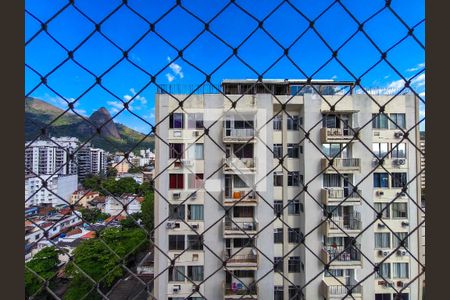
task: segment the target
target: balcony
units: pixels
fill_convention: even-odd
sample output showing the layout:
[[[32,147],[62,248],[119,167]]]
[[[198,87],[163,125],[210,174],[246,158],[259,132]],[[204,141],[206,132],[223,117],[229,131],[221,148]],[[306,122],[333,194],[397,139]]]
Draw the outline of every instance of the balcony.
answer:
[[[328,237],[345,236],[355,236],[359,234],[361,230],[362,226],[360,215],[359,213],[355,213],[342,217],[332,217],[331,220],[327,219],[322,225],[323,230],[323,234]]]
[[[251,299],[255,300],[258,299],[257,294],[258,289],[253,282],[244,285],[243,283],[239,282],[236,282],[232,283],[224,283],[224,300],[244,299],[247,300]]]
[[[256,169],[256,158],[244,158],[232,157],[228,157],[223,159],[223,163],[224,165],[223,170],[225,174],[251,174],[255,173]]]
[[[331,264],[331,266],[362,266],[361,254],[359,251],[359,246],[354,247],[350,246],[344,247],[346,246],[335,246],[337,247],[329,246],[322,247],[321,256],[322,261],[326,264]]]
[[[229,249],[224,251],[224,260],[226,260],[226,265],[227,269],[231,270],[236,269],[243,270],[241,269],[250,270],[257,270],[258,264],[258,253],[255,249],[251,248],[238,248],[236,249]]]
[[[224,128],[223,133],[223,142],[226,143],[239,143],[251,141],[249,142],[255,142],[255,129],[251,128],[237,129],[230,129]]]
[[[407,170],[408,168],[408,162],[406,158],[385,158],[383,161],[383,167],[385,168],[399,169],[403,170]],[[373,161],[373,167],[377,167],[382,168],[380,165],[379,167],[379,160],[376,158],[374,158]]]
[[[328,187],[322,188],[321,195],[322,203],[326,205],[337,205],[342,202],[343,203],[339,205],[347,206],[354,205],[361,205],[361,199],[362,191],[358,190],[357,192],[353,192],[353,191],[349,189],[345,189],[341,187]],[[344,203],[342,201],[345,199]]]
[[[258,223],[255,219],[247,218],[234,218],[232,219],[224,219],[223,224],[224,236],[228,238],[239,237],[250,235],[250,236],[256,234],[258,230]]]
[[[323,279],[321,286],[321,293],[324,298],[328,300],[334,299],[344,299],[350,298],[348,299],[362,300],[362,285],[345,285],[339,284],[338,280],[327,280]],[[351,289],[351,296],[345,297],[349,292]]]
[[[257,193],[252,190],[248,188],[246,189],[237,189],[231,190],[228,192],[224,192],[223,195],[223,205],[226,206],[231,206],[235,205],[238,206],[256,206],[258,202]]]
[[[321,165],[322,169],[326,169],[324,173],[338,173],[336,172],[343,173],[353,173],[360,172],[361,170],[361,162],[360,158],[334,158],[333,161],[333,166],[332,168],[329,164],[329,160],[326,158],[322,158],[321,163]]]
[[[341,128],[322,128],[321,127],[320,132],[321,143],[346,143],[352,140],[355,141],[357,140],[352,138],[354,138],[354,130],[355,132],[359,129],[358,128],[348,129],[345,130]]]

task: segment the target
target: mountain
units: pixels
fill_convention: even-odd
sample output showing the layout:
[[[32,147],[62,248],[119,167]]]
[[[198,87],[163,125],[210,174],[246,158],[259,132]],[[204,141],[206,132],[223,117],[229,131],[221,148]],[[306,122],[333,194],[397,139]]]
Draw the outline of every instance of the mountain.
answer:
[[[145,138],[135,149],[134,146],[146,136],[122,124],[110,120],[111,116],[107,109],[103,107],[94,112],[86,121],[72,112],[67,112],[42,100],[34,98],[25,97],[25,137],[27,141],[34,139],[41,134],[41,129],[46,127],[46,125],[51,124],[47,129],[47,133],[51,136],[57,137],[62,136],[71,136],[79,138],[82,143],[89,139],[96,133],[95,137],[90,141],[93,146],[104,149],[110,152],[137,150],[141,149],[154,148],[154,135]],[[101,125],[100,135],[96,134],[97,130]]]

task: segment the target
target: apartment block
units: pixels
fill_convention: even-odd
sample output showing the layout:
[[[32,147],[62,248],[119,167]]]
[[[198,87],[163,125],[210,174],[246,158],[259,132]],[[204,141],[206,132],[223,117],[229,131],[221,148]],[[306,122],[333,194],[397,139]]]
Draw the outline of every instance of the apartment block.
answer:
[[[344,299],[350,290],[352,299],[393,300],[396,293],[401,290],[401,299],[418,299],[419,287],[414,278],[419,273],[418,255],[418,208],[419,186],[414,179],[418,171],[418,154],[411,142],[418,143],[418,132],[410,130],[417,121],[418,102],[414,95],[397,95],[393,101],[392,96],[355,94],[353,82],[315,81],[311,86],[300,80],[265,80],[263,84],[254,80],[223,80],[221,94],[196,94],[188,91],[184,94],[170,95],[160,90],[156,96],[156,114],[157,130],[155,172],[155,224],[160,224],[155,231],[155,243],[161,251],[155,251],[154,265],[156,277],[154,295],[158,299],[202,299],[202,294],[208,299]]]
[[[72,196],[73,192],[77,190],[78,184],[78,180],[77,175],[40,175],[39,177],[31,175],[27,175],[25,179],[25,207],[36,206],[43,204],[50,204],[54,206],[61,204],[69,204]],[[45,186],[43,186],[43,179],[45,182]]]

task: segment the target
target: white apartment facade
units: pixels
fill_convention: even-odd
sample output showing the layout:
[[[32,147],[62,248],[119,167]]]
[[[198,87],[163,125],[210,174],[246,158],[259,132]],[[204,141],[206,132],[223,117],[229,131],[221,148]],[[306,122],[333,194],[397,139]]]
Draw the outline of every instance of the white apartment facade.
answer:
[[[61,137],[57,138],[51,138],[51,140],[38,140],[31,143],[29,142],[25,143],[25,173],[28,174],[62,174],[64,175],[77,174],[77,167],[75,159],[70,160],[70,155],[73,155],[79,144],[79,139],[72,137]]]
[[[39,177],[30,175],[26,175],[25,180],[25,207],[36,206],[43,204],[51,204],[54,208],[56,205],[65,204],[69,206],[72,194],[78,189],[78,179],[77,175],[40,175]],[[43,180],[46,181],[46,186],[43,188]]]
[[[139,197],[136,195],[129,194],[125,194],[119,197],[111,196],[107,196],[105,200],[104,212],[112,216],[119,216],[117,215],[127,216],[132,214],[141,212],[141,204],[144,200],[143,197]]]
[[[416,97],[409,95],[399,95],[392,102],[388,96],[372,96],[380,106],[365,95],[326,95],[322,97],[309,91],[293,96],[292,92],[305,90],[302,81],[268,80],[252,89],[255,80],[229,80],[222,83],[224,94],[177,95],[177,99],[186,99],[181,110],[176,99],[168,94],[156,94],[156,111],[157,131],[155,173],[155,224],[164,223],[155,230],[155,242],[162,251],[155,251],[155,274],[164,273],[155,279],[154,296],[158,299],[202,299],[201,295],[211,299],[343,299],[351,288],[353,299],[393,300],[395,292],[403,288],[401,299],[418,299],[419,288],[416,280],[403,289],[419,273],[419,266],[412,256],[418,257],[418,231],[412,231],[418,223],[418,210],[414,203],[419,198],[417,183],[412,180],[417,173],[417,154],[414,147],[400,134],[416,124],[418,109]],[[384,116],[373,119],[383,104],[386,115],[398,124],[399,129]],[[317,86],[330,93],[335,83],[320,82]],[[410,141],[417,142],[415,130],[407,133]],[[408,236],[405,246],[398,249],[399,239]],[[381,262],[380,276],[373,274],[375,265]],[[383,167],[376,166],[377,157],[384,157]],[[360,128],[358,139],[353,139],[353,129]],[[197,241],[204,230],[203,245]],[[329,272],[324,271],[324,265],[329,265]],[[329,167],[329,160],[333,157],[333,166]],[[231,102],[239,99],[234,108]],[[202,136],[206,127],[208,136]],[[306,246],[300,244],[303,238]]]

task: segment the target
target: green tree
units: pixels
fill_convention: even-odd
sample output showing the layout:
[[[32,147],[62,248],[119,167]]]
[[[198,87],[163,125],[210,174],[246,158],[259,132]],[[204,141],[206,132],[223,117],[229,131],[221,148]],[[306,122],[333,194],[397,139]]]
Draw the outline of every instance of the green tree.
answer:
[[[116,196],[120,196],[124,193],[129,193],[134,194],[138,192],[139,188],[139,184],[132,178],[122,178],[116,181],[114,178],[108,178],[107,180],[103,181],[102,185],[103,189],[107,190],[110,193]]]
[[[139,223],[141,219],[142,221],[142,213],[138,212],[132,214],[125,219],[120,221],[122,228],[126,229],[139,228],[138,222]]]
[[[133,229],[107,228],[100,233],[101,239],[93,239],[82,242],[73,252],[73,262],[69,263],[66,269],[66,273],[73,279],[64,298],[70,300],[80,299],[91,290],[92,284],[88,278],[77,268],[79,268],[95,281],[100,283],[100,288],[109,289],[117,280],[123,276],[124,272],[120,266],[123,261],[127,264],[134,259],[135,254],[148,246],[148,239],[144,230],[137,228]],[[97,299],[96,291],[91,291],[87,299]]]
[[[85,189],[89,189],[95,191],[100,191],[101,189],[102,179],[100,176],[94,175],[88,175],[82,182],[82,184]]]
[[[90,223],[95,223],[98,221],[102,221],[109,217],[111,215],[104,213],[102,213],[99,209],[95,208],[93,209],[85,208],[81,208],[79,211],[81,212],[83,219]]]
[[[130,165],[132,166],[128,169],[128,173],[141,173],[143,170],[143,168],[138,166]]]
[[[144,200],[141,205],[142,220],[144,228],[149,232],[153,230],[154,224],[154,191],[150,191],[145,194],[144,199]]]
[[[54,277],[58,269],[59,260],[58,257],[59,252],[56,248],[52,246],[53,247],[47,247],[38,252],[26,265],[25,272],[25,290],[27,297],[29,297],[34,294],[40,289],[44,282],[43,280],[48,280]],[[32,271],[33,271],[41,277],[36,276]]]

